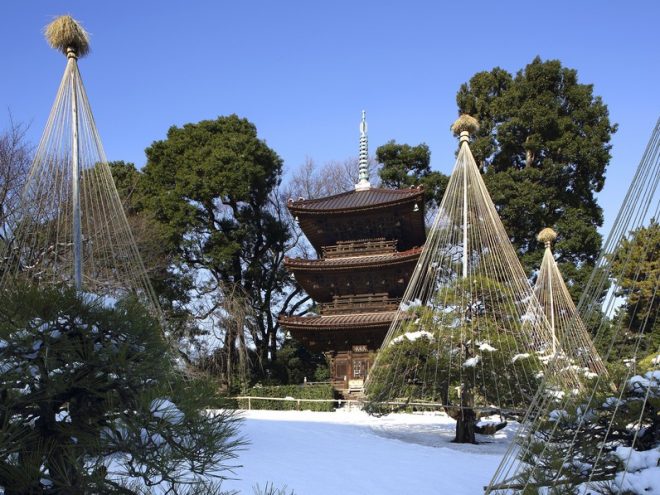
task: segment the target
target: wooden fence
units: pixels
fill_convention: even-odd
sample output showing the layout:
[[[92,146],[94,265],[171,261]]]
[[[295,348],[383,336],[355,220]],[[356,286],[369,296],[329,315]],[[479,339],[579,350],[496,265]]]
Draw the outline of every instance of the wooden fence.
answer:
[[[277,401],[296,402],[296,410],[302,410],[301,403],[336,403],[338,408],[344,407],[361,409],[364,403],[364,400],[346,399],[314,399],[296,398],[288,397],[284,398],[268,397],[246,396],[233,397],[237,400],[247,401],[247,410],[251,410],[252,404],[252,400],[262,400]],[[430,402],[408,402],[402,401],[400,402],[394,401],[392,402],[384,402],[380,404],[390,406],[392,410],[402,407],[414,407],[434,409],[441,409],[445,408],[442,404]]]

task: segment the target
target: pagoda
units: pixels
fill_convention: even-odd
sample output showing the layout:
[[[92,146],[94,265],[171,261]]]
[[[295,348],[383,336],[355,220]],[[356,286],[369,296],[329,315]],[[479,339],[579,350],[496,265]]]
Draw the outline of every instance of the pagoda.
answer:
[[[303,316],[280,316],[280,324],[309,351],[323,353],[329,360],[333,384],[338,390],[359,391],[394,317],[422,250],[426,238],[424,218],[424,194],[421,187],[395,190],[372,187],[369,181],[366,117],[363,111],[360,129],[359,180],[354,190],[322,198],[289,200],[288,208],[317,253],[317,259],[287,258],[284,263],[302,287],[316,303],[317,313]]]

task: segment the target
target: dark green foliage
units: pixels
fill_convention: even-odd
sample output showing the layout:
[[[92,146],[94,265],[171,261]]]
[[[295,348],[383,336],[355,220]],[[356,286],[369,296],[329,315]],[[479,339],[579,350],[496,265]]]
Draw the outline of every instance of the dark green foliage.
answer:
[[[468,83],[462,85],[457,95],[458,112],[470,114],[478,119],[481,127],[471,146],[475,158],[485,174],[484,178],[507,231],[521,258],[523,265],[530,274],[539,266],[543,253],[543,246],[535,240],[541,228],[552,227],[559,233],[554,252],[573,298],[577,300],[593,267],[601,245],[601,237],[596,230],[603,222],[602,211],[594,196],[603,188],[606,168],[610,159],[610,138],[617,126],[610,123],[607,107],[598,96],[594,96],[592,85],[578,83],[577,71],[562,66],[558,60],[543,61],[538,57],[514,76],[499,68],[475,74]]]
[[[153,212],[145,207],[146,201],[142,184],[143,177],[134,164],[121,161],[115,161],[108,164],[125,211],[130,228],[151,283],[157,295],[161,307],[167,316],[169,332],[178,337],[199,332],[193,328],[189,312],[183,306],[190,301],[189,292],[193,285],[191,275],[185,271],[173,270],[176,260],[176,255],[167,249],[165,228],[162,223],[155,221]]]
[[[437,402],[444,403],[442,395],[447,396],[447,383],[436,384],[436,373],[439,364],[433,340],[431,335],[419,337],[415,340],[402,339],[380,350],[379,365],[372,368],[369,378],[369,399],[377,398],[388,401],[423,402]],[[365,406],[367,413],[376,415],[386,414],[392,410],[389,405],[370,400]],[[396,380],[401,383],[396,388],[396,392],[392,393],[390,380]],[[394,367],[400,371],[399,376],[393,376]]]
[[[180,375],[172,365],[173,360],[158,323],[135,300],[123,300],[110,307],[108,302],[68,290],[19,288],[3,294],[3,303],[0,309],[0,485],[7,495],[30,494],[143,493],[145,486],[157,485],[174,493],[184,493],[189,482],[212,490],[206,479],[220,479],[242,443],[237,437],[237,420],[229,413],[205,414],[204,385]]]
[[[195,385],[199,398],[200,404],[203,404],[202,408],[211,410],[220,409],[238,409],[238,403],[236,399],[227,395],[218,385],[218,381],[214,377],[204,376],[202,373],[195,381]]]
[[[428,401],[442,404],[452,417],[458,417],[461,412],[475,413],[469,423],[474,424],[479,418],[481,408],[492,410],[491,404],[511,414],[524,412],[538,388],[540,364],[534,353],[516,356],[524,352],[519,346],[518,332],[522,331],[515,312],[509,288],[503,283],[482,276],[469,279],[458,279],[440,290],[427,305],[410,307],[409,317],[396,338],[385,348],[381,350],[377,365],[371,371],[368,388],[370,404],[367,411],[377,414],[389,412],[388,401]],[[475,442],[473,433],[469,442]],[[407,336],[415,336],[413,341]]]
[[[530,440],[523,440],[524,444],[522,461],[529,465],[519,474],[519,480],[530,485],[523,493],[531,495],[550,494],[578,494],[578,486],[591,479],[595,493],[609,494],[622,492],[615,489],[612,481],[617,473],[625,469],[621,456],[616,456],[616,450],[622,447],[642,452],[660,447],[660,386],[649,372],[645,377],[634,378],[622,385],[624,391],[620,399],[614,397],[606,382],[599,389],[569,401],[570,405],[557,403],[557,408],[542,418],[538,430]]]
[[[406,188],[419,185],[424,186],[426,203],[429,208],[439,206],[448,182],[448,176],[430,169],[430,151],[427,145],[423,143],[416,146],[411,146],[407,144],[398,144],[393,139],[376,149],[376,160],[383,166],[378,170],[383,186],[391,188]]]
[[[660,284],[660,224],[653,218],[648,226],[639,228],[621,241],[612,260],[611,270],[616,278],[617,286],[616,295],[625,299],[625,303],[619,308],[618,321],[620,328],[613,351],[616,358],[620,359],[636,357],[640,359],[650,354],[655,356],[660,349],[660,322],[658,315],[660,308],[660,298],[657,292]]]
[[[288,339],[278,351],[276,360],[269,365],[269,378],[274,382],[278,384],[301,384],[305,381],[324,381],[317,379],[317,376],[323,376],[324,370],[329,376],[328,365],[324,356],[320,354],[312,354],[299,343],[292,339]]]
[[[311,402],[291,400],[280,401],[260,399],[251,399],[248,404],[248,399],[239,399],[239,405],[241,409],[250,409],[287,410],[333,411],[337,403],[331,402],[336,398],[333,387],[329,384],[319,384],[317,385],[291,385],[269,386],[256,386],[244,391],[243,396],[258,397],[268,397],[281,398],[290,397],[294,399],[322,399],[329,402]]]
[[[148,212],[157,224],[162,247],[169,257],[168,272],[182,279],[183,288],[168,284],[173,307],[180,309],[186,305],[192,277],[205,282],[196,284],[195,290],[202,301],[214,300],[218,303],[201,311],[204,316],[212,318],[221,312],[223,293],[236,287],[256,318],[251,321],[252,327],[246,330],[263,361],[276,355],[277,314],[285,304],[290,278],[283,266],[284,253],[290,240],[288,217],[276,194],[281,179],[282,159],[258,137],[256,127],[246,119],[233,115],[168,129],[167,139],[155,142],[146,150],[147,163],[136,182],[134,170],[121,164],[114,167],[120,191],[128,191],[137,182],[133,206],[140,211]]]

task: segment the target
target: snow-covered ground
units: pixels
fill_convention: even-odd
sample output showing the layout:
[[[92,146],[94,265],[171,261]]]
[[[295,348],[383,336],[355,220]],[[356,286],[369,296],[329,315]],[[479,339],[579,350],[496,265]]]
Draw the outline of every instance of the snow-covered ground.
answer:
[[[340,411],[332,413],[324,413],[305,411],[243,411],[244,422],[241,431],[251,444],[240,455],[238,462],[242,467],[236,470],[236,479],[223,483],[223,488],[239,490],[244,494],[251,495],[256,484],[262,487],[268,482],[279,488],[286,486],[298,495],[364,495],[409,494],[420,495],[441,493],[473,495],[483,493],[483,486],[488,484],[515,432],[515,426],[510,425],[493,437],[479,437],[480,445],[457,445],[450,442],[453,437],[455,422],[443,414],[394,414],[379,418],[369,416],[361,411]]]

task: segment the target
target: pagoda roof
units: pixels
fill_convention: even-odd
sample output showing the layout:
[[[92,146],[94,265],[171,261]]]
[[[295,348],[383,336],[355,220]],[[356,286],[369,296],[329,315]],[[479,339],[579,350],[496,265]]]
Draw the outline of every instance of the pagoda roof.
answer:
[[[400,189],[371,188],[367,190],[358,191],[354,190],[322,198],[312,199],[289,200],[288,207],[291,212],[295,214],[306,213],[313,214],[338,213],[387,207],[401,203],[407,203],[414,200],[423,201],[424,190],[420,187]]]
[[[279,321],[282,326],[293,331],[326,331],[370,329],[388,327],[397,313],[397,311],[380,312],[319,316],[280,316]]]
[[[406,251],[354,256],[321,259],[285,258],[285,266],[293,271],[304,271],[351,270],[363,268],[375,268],[383,265],[390,267],[399,263],[406,263],[412,260],[419,258],[423,248],[413,248]]]
[[[399,249],[404,250],[424,245],[426,237],[424,215],[424,192],[422,188],[402,189],[390,189],[373,188],[363,191],[351,191],[323,198],[293,201],[289,199],[288,206],[289,210],[316,251],[321,254],[324,247],[333,246],[339,242],[352,241],[358,239],[384,239],[389,241],[396,240]]]

